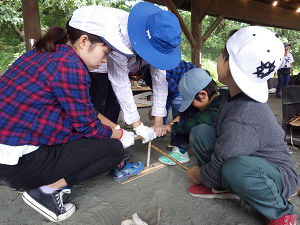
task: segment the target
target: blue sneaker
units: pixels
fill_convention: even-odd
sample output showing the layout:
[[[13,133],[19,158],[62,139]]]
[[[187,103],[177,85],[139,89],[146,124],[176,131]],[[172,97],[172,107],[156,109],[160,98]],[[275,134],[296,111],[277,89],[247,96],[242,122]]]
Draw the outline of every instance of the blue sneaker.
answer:
[[[113,173],[113,177],[114,181],[120,182],[123,181],[127,180],[128,178],[137,174],[142,171],[143,167],[143,163],[139,161],[131,163],[127,162],[126,161],[126,165],[124,168],[120,169],[119,168],[115,169]]]

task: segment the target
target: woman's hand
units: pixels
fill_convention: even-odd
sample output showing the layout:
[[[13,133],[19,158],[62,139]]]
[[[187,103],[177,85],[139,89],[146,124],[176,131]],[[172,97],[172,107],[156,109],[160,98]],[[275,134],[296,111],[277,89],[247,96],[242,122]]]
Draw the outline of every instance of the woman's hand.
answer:
[[[167,129],[166,127],[163,123],[163,117],[155,117],[155,121],[153,126],[151,127],[155,130],[157,137],[159,137],[163,136],[167,133]]]
[[[170,124],[173,125],[175,123],[180,121],[180,116],[176,116]]]
[[[169,124],[166,124],[165,126],[168,132],[172,132],[172,128],[170,127],[173,125]]]

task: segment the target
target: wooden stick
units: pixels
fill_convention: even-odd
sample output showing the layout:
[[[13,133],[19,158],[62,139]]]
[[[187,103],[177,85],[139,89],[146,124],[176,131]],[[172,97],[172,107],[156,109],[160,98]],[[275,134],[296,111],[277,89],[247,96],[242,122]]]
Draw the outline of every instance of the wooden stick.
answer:
[[[134,137],[134,139],[135,141],[140,140],[143,138],[141,136],[138,136]]]
[[[157,147],[153,145],[152,144],[152,148],[159,152],[163,155],[167,157],[173,161],[182,168],[186,170],[190,169],[189,168],[185,166],[175,159],[167,154]]]
[[[147,160],[147,165],[145,166],[149,167],[150,166],[150,162],[151,150],[151,141],[148,142],[148,147]]]
[[[157,211],[157,221],[156,225],[159,225],[160,223],[160,217],[162,210],[162,208],[158,208]]]

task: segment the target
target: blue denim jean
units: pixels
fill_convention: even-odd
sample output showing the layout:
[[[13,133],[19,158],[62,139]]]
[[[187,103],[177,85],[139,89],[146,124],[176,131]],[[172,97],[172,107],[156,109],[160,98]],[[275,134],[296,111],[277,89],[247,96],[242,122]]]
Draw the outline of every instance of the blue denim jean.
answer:
[[[167,115],[164,117],[163,122],[165,124],[167,124],[168,120],[169,113],[171,108],[172,108],[172,119],[174,119],[176,115],[179,110],[181,104],[183,100],[181,95],[178,95],[171,103],[171,104],[167,109]],[[170,144],[173,145],[175,145],[176,141],[175,143],[175,135],[171,133],[171,140]]]
[[[167,115],[164,117],[163,122],[165,124],[167,124],[168,118],[169,113],[171,108],[172,108],[172,119],[174,119],[176,115],[179,110],[180,107],[183,100],[181,95],[179,95],[171,102],[170,106],[167,109]]]
[[[278,70],[277,74],[278,76],[278,83],[276,89],[276,94],[279,94],[281,90],[281,87],[284,86],[288,86],[290,77],[290,74],[283,74]]]

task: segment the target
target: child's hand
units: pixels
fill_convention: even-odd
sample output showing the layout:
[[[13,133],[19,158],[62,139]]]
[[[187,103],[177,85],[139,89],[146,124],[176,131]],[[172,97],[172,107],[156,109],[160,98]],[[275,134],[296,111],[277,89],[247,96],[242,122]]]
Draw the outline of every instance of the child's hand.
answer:
[[[171,124],[166,124],[165,126],[168,132],[172,132]]]
[[[202,183],[200,179],[200,167],[196,166],[193,167],[187,170],[187,175],[190,180],[194,183],[196,184],[200,184]]]
[[[180,121],[180,116],[176,116],[172,122],[169,124],[172,125],[175,123]]]

